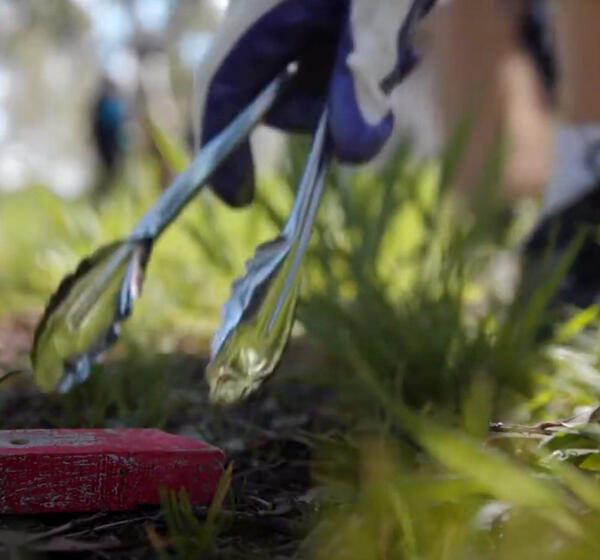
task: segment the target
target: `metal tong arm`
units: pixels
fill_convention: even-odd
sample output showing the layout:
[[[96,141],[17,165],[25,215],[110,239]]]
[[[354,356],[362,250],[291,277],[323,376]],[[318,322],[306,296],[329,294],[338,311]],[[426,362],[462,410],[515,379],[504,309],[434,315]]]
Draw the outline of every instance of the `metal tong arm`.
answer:
[[[270,331],[275,322],[288,294],[292,287],[310,237],[323,189],[327,166],[331,157],[328,140],[328,114],[326,109],[320,119],[315,134],[311,149],[299,187],[297,196],[292,210],[283,231],[283,236],[288,238],[293,246],[294,256],[292,265],[272,316],[269,322],[268,330]]]
[[[292,266],[287,273],[274,307],[267,320],[267,332],[271,331],[281,312],[282,308],[294,285],[295,276],[308,240],[322,189],[326,156],[327,116],[324,112],[317,128],[310,153],[301,179],[293,206],[281,234],[275,239],[261,245],[251,259],[247,262],[245,275],[233,283],[231,295],[223,307],[221,327],[214,334],[211,345],[211,358],[215,358],[231,335],[242,323],[255,317],[260,310],[256,309],[248,315],[248,310],[255,295],[271,283],[272,277],[287,258],[292,259]]]
[[[275,78],[224,130],[199,151],[188,168],[178,176],[153,206],[138,223],[130,236],[131,240],[155,238],[175,219],[186,205],[202,188],[206,182],[223,161],[247,138],[253,129],[262,119],[275,103],[295,72],[294,67],[290,67]]]

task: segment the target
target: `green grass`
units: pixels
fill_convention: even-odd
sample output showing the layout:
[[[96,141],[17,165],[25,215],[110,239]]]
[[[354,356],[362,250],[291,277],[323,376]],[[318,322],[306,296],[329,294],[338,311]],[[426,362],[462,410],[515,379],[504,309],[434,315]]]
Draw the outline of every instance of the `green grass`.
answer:
[[[570,416],[577,407],[600,403],[597,350],[589,342],[590,327],[597,327],[597,308],[573,313],[548,342],[539,344],[537,333],[548,322],[547,305],[572,254],[532,294],[517,294],[512,304],[494,293],[489,271],[504,250],[517,251],[528,216],[519,216],[506,225],[502,205],[492,197],[477,197],[472,212],[460,206],[445,189],[452,178],[449,158],[439,165],[416,166],[405,151],[385,172],[348,177],[341,169],[333,173],[305,273],[305,300],[298,313],[305,331],[335,358],[332,369],[319,373],[320,382],[334,387],[349,428],[343,443],[325,445],[316,478],[332,494],[318,527],[305,546],[309,556],[319,558],[529,558],[541,553],[548,558],[582,558],[599,555],[600,541],[591,529],[600,521],[600,487],[597,483],[600,430],[593,423],[560,430],[560,434],[530,436],[524,427],[488,440],[488,422],[500,420],[528,423]],[[501,157],[493,156],[481,186],[482,193],[500,183]]]
[[[229,279],[241,272],[244,259],[257,243],[272,235],[275,230],[258,206],[243,213],[228,209],[207,191],[184,214],[157,243],[148,268],[143,297],[125,331],[124,338],[139,344],[161,343],[163,350],[174,346],[183,335],[195,338],[199,351],[205,351],[208,338],[218,323],[220,307],[229,293]],[[15,313],[40,310],[63,277],[74,269],[79,261],[103,244],[120,239],[129,233],[136,222],[153,203],[160,193],[157,175],[144,170],[146,166],[136,166],[128,182],[115,185],[109,197],[96,208],[87,198],[73,201],[62,200],[41,187],[33,187],[25,191],[2,195],[0,206],[0,292],[2,299],[0,318]],[[288,194],[275,184],[269,187],[276,193]]]
[[[458,157],[455,144],[440,163],[416,164],[405,147],[385,170],[355,172],[333,169],[303,272],[303,295],[297,328],[329,357],[326,368],[301,373],[302,381],[331,387],[336,395],[336,413],[345,434],[337,438],[319,438],[314,484],[323,489],[320,515],[301,552],[305,557],[336,559],[494,559],[513,558],[586,559],[600,554],[599,433],[594,421],[563,429],[557,435],[523,428],[491,437],[488,432],[489,421],[527,424],[569,417],[581,406],[593,406],[600,401],[600,377],[595,336],[598,308],[573,314],[544,345],[536,342],[536,334],[547,319],[544,309],[559,276],[548,278],[532,297],[510,300],[491,272],[507,254],[515,254],[533,213],[517,211],[509,221],[495,197],[479,196],[469,210],[448,191]],[[178,348],[202,354],[233,280],[257,243],[274,235],[286,217],[306,149],[294,144],[282,175],[262,181],[256,205],[242,213],[226,209],[208,194],[196,202],[158,244],[149,267],[144,294],[113,356],[117,363],[98,368],[90,381],[65,399],[61,425],[164,425],[174,407],[189,406],[181,396],[170,398],[168,389],[178,379],[154,354]],[[86,201],[63,202],[39,187],[0,199],[0,290],[3,315],[40,308],[61,277],[97,246],[125,235],[158,193],[156,177],[148,172],[133,192],[120,185],[97,210]],[[183,556],[207,549],[206,532],[190,518],[186,501],[170,499],[167,509],[170,531]],[[491,158],[480,192],[492,192],[501,178],[501,151]],[[119,370],[145,372],[134,377]]]

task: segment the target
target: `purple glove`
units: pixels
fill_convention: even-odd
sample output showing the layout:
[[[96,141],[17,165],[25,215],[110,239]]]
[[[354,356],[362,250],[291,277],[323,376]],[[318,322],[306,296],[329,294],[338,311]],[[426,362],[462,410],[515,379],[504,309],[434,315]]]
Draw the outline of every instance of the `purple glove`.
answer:
[[[326,103],[329,110],[330,133],[334,154],[343,163],[361,163],[373,159],[389,138],[395,126],[389,100],[390,91],[414,66],[418,58],[410,43],[414,23],[428,12],[436,0],[234,0],[222,27],[200,70],[201,83],[199,88],[200,126],[199,136],[202,146],[222,130],[267,84],[291,62],[298,61],[298,72],[288,90],[267,117],[266,123],[286,131],[312,132]],[[245,142],[210,179],[213,190],[230,205],[241,206],[251,202],[254,191],[254,168],[249,143]]]

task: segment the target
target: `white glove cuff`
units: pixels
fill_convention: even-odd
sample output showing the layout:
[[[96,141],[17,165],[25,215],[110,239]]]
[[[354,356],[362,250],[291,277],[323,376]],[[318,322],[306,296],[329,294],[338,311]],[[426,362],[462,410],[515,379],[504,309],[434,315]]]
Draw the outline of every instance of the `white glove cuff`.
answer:
[[[554,142],[555,158],[555,170],[545,192],[542,210],[542,217],[547,217],[557,213],[595,188],[600,176],[600,123],[582,125],[558,126],[555,132]]]
[[[413,0],[354,0],[352,3],[351,24],[355,50],[348,57],[347,64],[353,75],[358,103],[366,123],[373,125],[379,124],[391,109],[389,97],[381,90],[381,83],[394,67],[398,58],[398,35],[400,28],[410,9]]]

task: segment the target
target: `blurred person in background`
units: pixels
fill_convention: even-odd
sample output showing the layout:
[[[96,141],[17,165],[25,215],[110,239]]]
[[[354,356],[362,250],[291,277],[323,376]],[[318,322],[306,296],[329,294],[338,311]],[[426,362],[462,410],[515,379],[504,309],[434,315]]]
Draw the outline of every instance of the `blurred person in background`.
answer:
[[[437,71],[439,100],[448,134],[471,111],[474,116],[471,138],[457,183],[469,192],[475,186],[500,135],[506,137],[508,148],[504,191],[510,196],[538,193],[546,183],[541,220],[526,245],[526,263],[539,270],[541,255],[553,248],[557,262],[583,228],[586,232],[584,242],[557,293],[560,301],[585,306],[595,301],[600,292],[600,249],[592,227],[600,224],[600,31],[600,3],[596,0],[558,0],[553,4],[558,68],[555,115],[551,115],[550,97],[544,91],[543,82],[551,86],[555,78],[548,54],[540,45],[540,4],[532,6],[528,0],[455,0],[444,2],[427,18],[430,44],[426,50]],[[405,76],[420,57],[411,36],[411,47],[398,53],[399,30],[412,2],[387,0],[255,0],[234,3],[200,71],[205,80],[199,89],[201,144],[213,137],[289,62],[299,60],[299,74],[284,100],[269,115],[266,122],[284,130],[311,132],[324,106],[329,107],[331,144],[339,162],[364,163],[378,154],[389,139],[395,123],[388,89],[381,86],[396,68],[396,76]],[[228,204],[243,205],[251,201],[254,185],[254,171],[250,147],[244,144],[212,178],[212,187]],[[534,57],[542,63],[542,80],[536,73],[524,47],[535,42]],[[417,2],[419,19],[426,17],[435,1]],[[552,164],[552,123],[556,117],[554,159]]]
[[[126,103],[123,97],[119,92],[114,82],[105,76],[101,82],[91,112],[92,130],[95,148],[100,166],[100,171],[94,194],[98,197],[104,196],[117,175],[122,163],[127,145],[126,126],[127,112]]]

